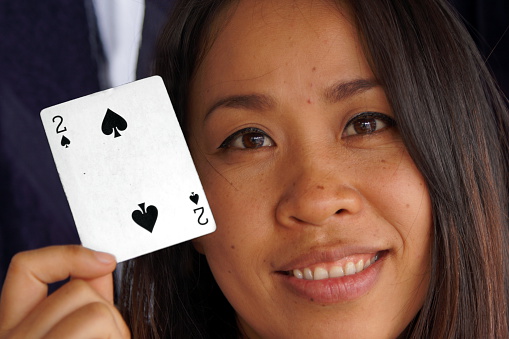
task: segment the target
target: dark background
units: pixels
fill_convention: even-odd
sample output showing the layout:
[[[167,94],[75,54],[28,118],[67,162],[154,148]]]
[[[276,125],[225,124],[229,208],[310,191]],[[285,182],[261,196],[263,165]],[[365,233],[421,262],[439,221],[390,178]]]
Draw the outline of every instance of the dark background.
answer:
[[[106,62],[98,32],[91,0],[0,0],[0,288],[3,282],[10,259],[16,252],[57,244],[78,244],[79,240],[69,208],[59,180],[39,116],[41,109],[105,89],[106,85],[102,71]],[[509,31],[509,0],[451,0],[465,20],[476,42],[505,93],[509,95]],[[166,17],[172,2],[168,0],[146,0],[142,42],[139,55],[137,77],[142,78],[150,75],[153,46],[158,32]]]

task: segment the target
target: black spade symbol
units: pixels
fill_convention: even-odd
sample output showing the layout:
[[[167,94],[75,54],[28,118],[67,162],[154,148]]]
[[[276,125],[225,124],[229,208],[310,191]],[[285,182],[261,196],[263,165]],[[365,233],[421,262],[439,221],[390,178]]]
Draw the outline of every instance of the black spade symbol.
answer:
[[[158,216],[158,211],[156,207],[151,205],[145,209],[145,202],[138,205],[142,211],[136,210],[132,212],[132,218],[137,224],[145,229],[150,232],[152,232]]]
[[[195,203],[196,204],[197,204],[199,199],[199,195],[198,194],[194,194],[194,193],[193,191],[190,197],[189,197],[191,201]]]
[[[61,143],[61,145],[65,147],[66,148],[68,148],[68,145],[71,143],[69,139],[64,136],[62,136]]]
[[[114,131],[114,138],[121,136],[119,131],[123,131],[127,128],[127,124],[126,120],[119,115],[108,108],[103,120],[101,128],[103,133],[106,135],[111,135]]]

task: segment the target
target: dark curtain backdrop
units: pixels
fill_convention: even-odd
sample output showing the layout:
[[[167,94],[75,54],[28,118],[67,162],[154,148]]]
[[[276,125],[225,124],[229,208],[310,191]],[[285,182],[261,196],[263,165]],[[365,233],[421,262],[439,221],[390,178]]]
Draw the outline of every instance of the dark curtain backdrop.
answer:
[[[41,109],[98,91],[104,88],[101,71],[105,61],[100,43],[91,0],[0,0],[0,287],[3,281],[10,259],[16,252],[50,245],[79,243],[72,217],[53,162],[39,116]],[[509,33],[503,34],[509,25],[509,0],[451,0],[469,24],[469,28],[477,42],[504,90],[509,94]],[[171,0],[147,0],[137,75],[139,79],[149,75],[155,39],[171,5]]]

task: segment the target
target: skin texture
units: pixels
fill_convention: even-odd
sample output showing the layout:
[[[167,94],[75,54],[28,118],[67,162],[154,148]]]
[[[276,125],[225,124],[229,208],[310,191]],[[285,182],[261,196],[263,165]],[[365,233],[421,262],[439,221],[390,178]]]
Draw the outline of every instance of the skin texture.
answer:
[[[375,83],[347,10],[318,1],[242,1],[226,13],[227,23],[220,30],[193,79],[189,101],[189,144],[218,226],[216,233],[194,240],[195,247],[206,256],[216,280],[239,316],[239,323],[250,338],[297,338],[302,337],[339,338],[394,338],[404,329],[422,305],[428,286],[430,258],[431,206],[425,182],[409,156],[395,126],[378,119],[375,133],[357,135],[349,120],[361,112],[378,112],[393,118],[393,113],[382,88]],[[381,260],[371,266],[376,278],[367,290],[352,288],[358,292],[354,298],[311,298],[307,293],[297,293],[288,282],[290,278],[280,272],[312,265],[327,266],[347,255],[353,259],[371,255],[382,250]],[[246,126],[259,129],[245,137],[227,138]],[[245,149],[242,141],[259,140],[261,147]],[[345,88],[337,85],[363,79]]]

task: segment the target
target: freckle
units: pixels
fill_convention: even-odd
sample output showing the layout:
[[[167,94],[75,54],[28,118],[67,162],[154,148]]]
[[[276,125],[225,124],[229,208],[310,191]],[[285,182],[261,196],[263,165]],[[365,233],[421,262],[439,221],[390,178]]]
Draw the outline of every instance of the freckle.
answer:
[[[324,186],[320,185],[318,185],[317,188],[321,190],[325,189],[324,188]]]
[[[313,66],[312,71],[316,71],[316,67],[314,67]]]
[[[411,206],[408,204],[406,204],[406,208],[409,208]]]
[[[307,101],[308,104],[311,104],[311,100],[309,98]]]
[[[231,245],[231,249],[235,249],[235,246],[233,245]]]
[[[228,270],[228,273],[231,274],[232,273],[231,270]]]
[[[384,163],[387,161],[384,159],[382,159],[381,162]]]
[[[309,301],[314,302],[314,299],[312,298],[309,299],[311,300]]]

